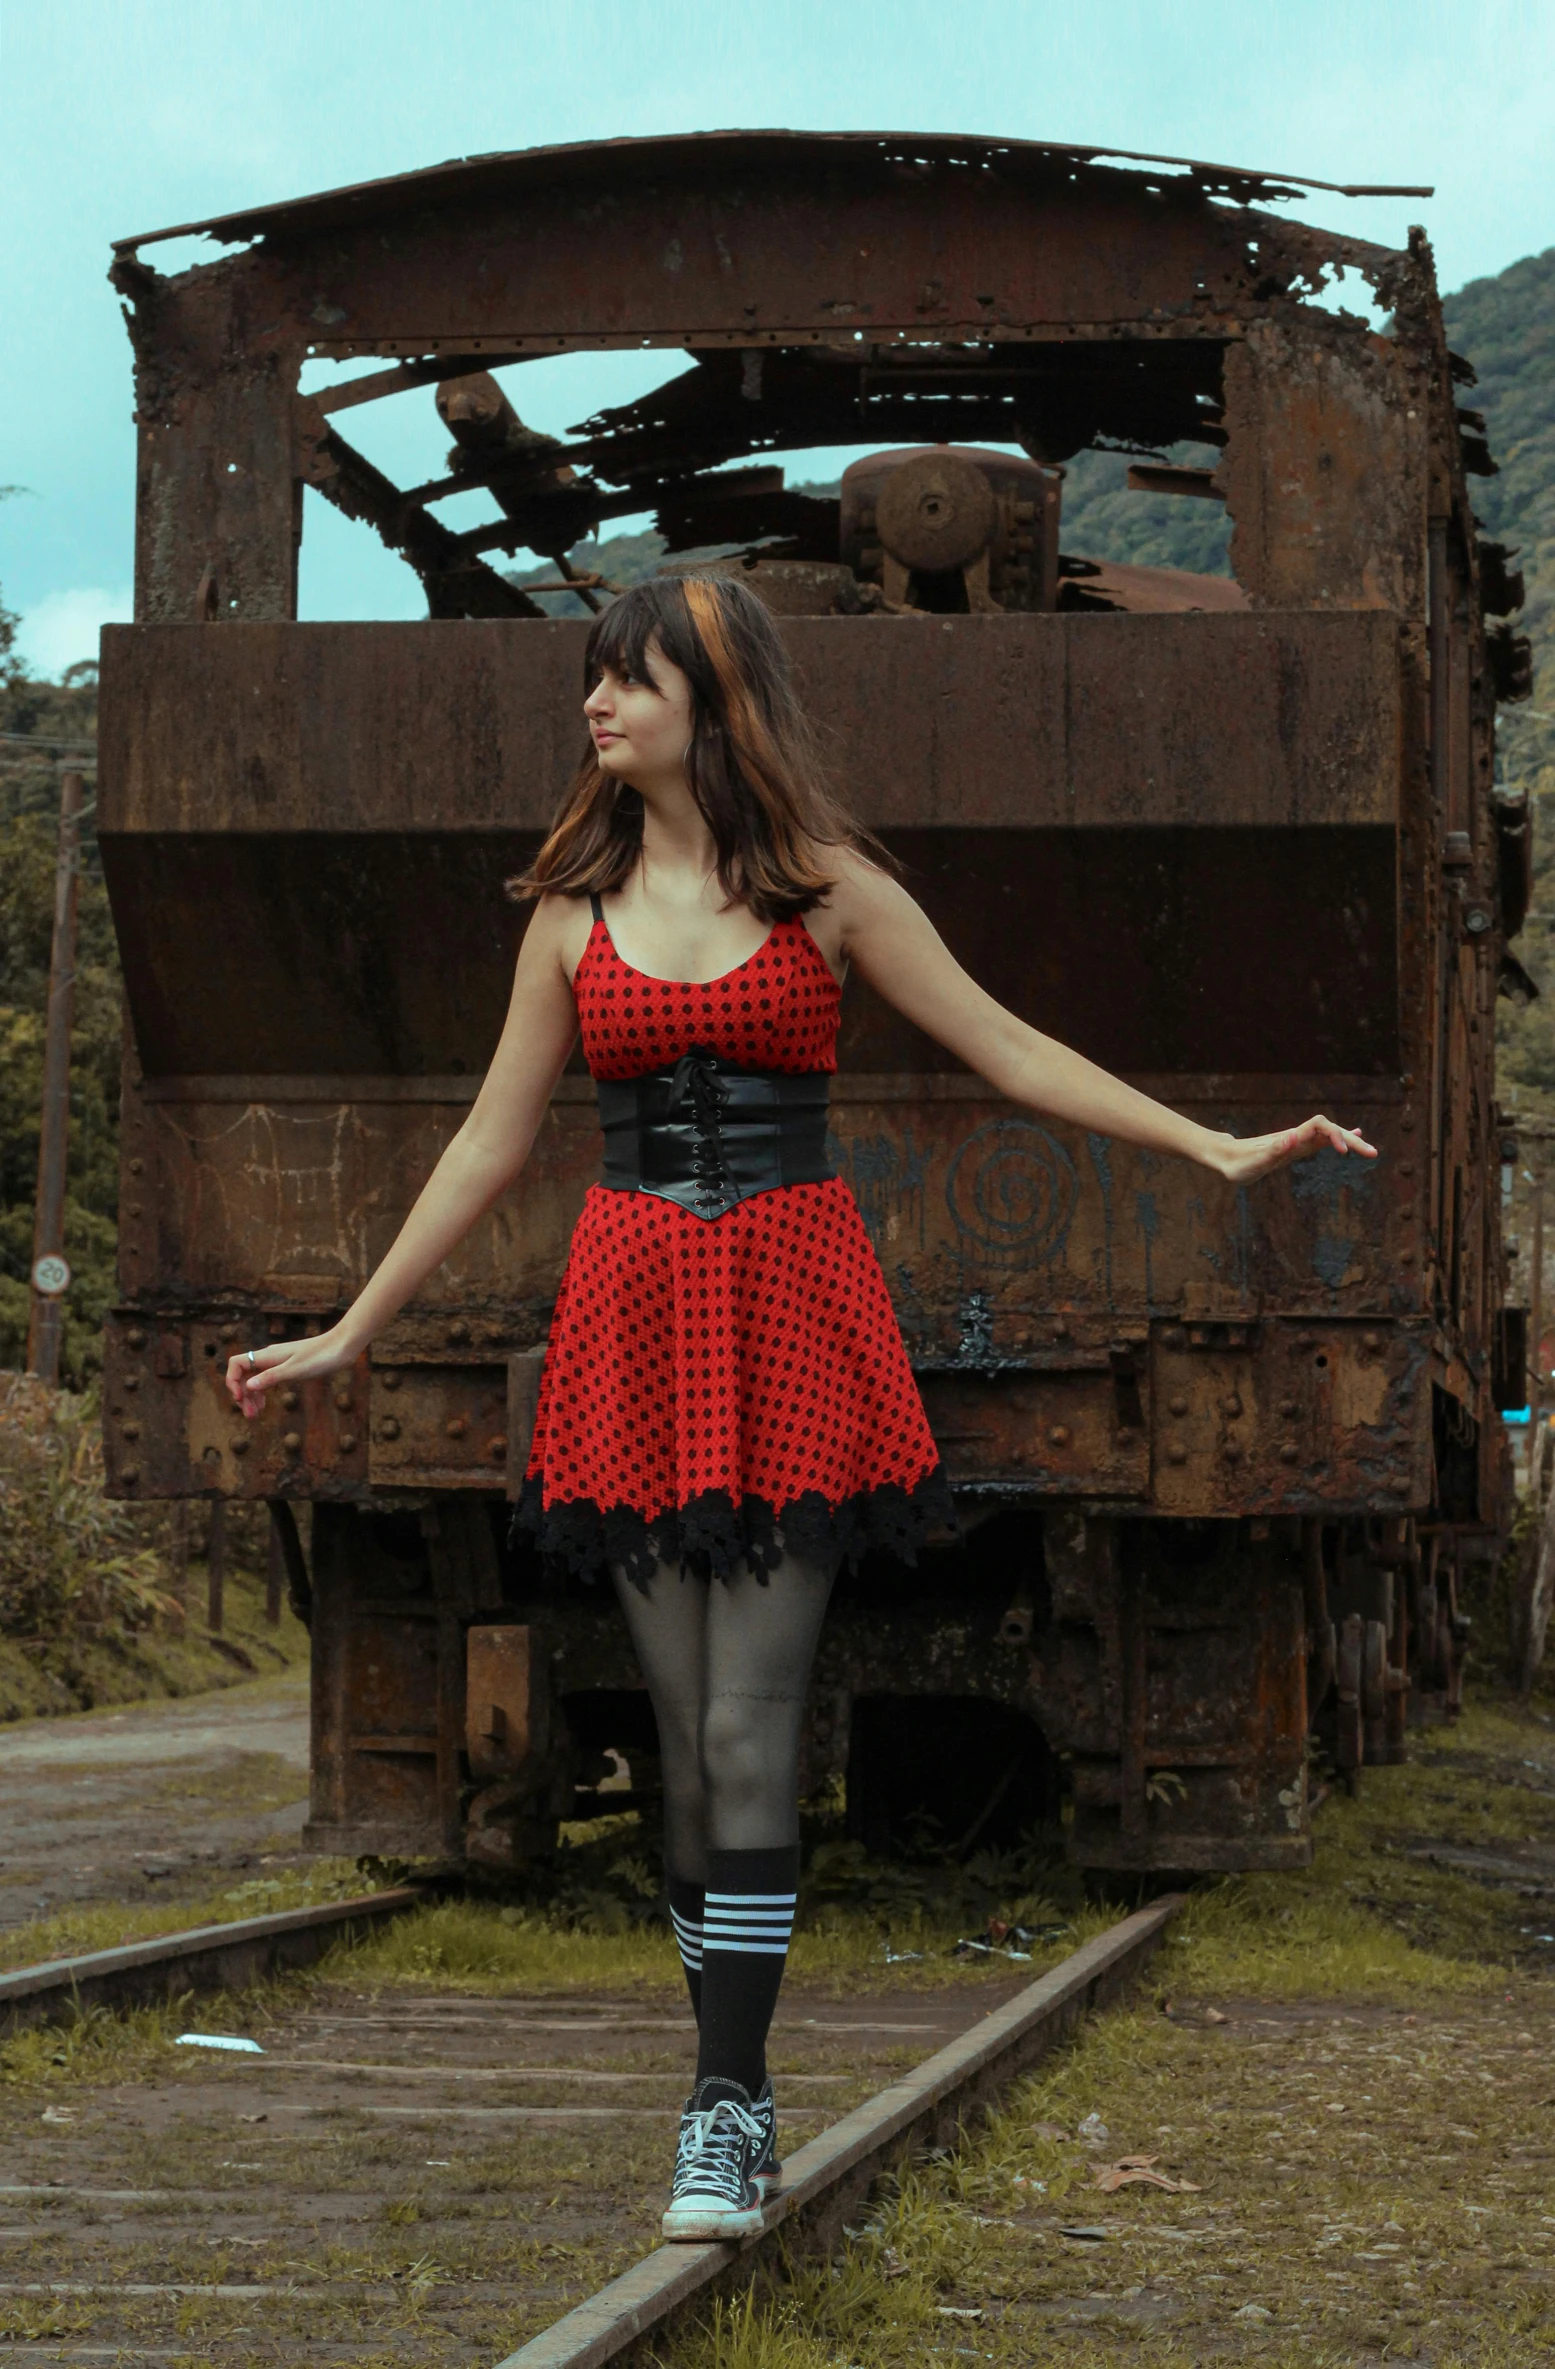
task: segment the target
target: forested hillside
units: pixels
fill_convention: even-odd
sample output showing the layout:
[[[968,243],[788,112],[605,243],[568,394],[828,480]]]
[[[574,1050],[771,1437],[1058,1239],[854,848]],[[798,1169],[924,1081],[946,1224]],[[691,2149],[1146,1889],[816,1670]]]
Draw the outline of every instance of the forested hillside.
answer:
[[[1539,1001],[1520,1011],[1504,1000],[1500,1005],[1499,1066],[1502,1098],[1544,1116],[1555,1116],[1555,908],[1555,248],[1470,285],[1445,301],[1452,347],[1474,364],[1479,384],[1466,400],[1484,413],[1498,475],[1473,481],[1476,510],[1488,533],[1516,548],[1527,590],[1521,626],[1533,641],[1535,680],[1532,700],[1500,711],[1498,770],[1505,787],[1528,789],[1535,799],[1535,902],[1518,953],[1544,991]]]

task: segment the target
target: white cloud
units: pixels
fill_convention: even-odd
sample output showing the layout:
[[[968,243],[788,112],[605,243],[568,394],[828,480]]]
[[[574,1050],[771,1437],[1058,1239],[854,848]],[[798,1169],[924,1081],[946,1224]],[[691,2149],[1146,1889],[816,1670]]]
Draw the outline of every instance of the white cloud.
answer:
[[[109,591],[100,587],[87,587],[47,593],[23,615],[17,638],[17,652],[26,671],[35,679],[56,680],[66,668],[78,662],[97,659],[99,628],[106,623],[130,622],[133,614],[133,594],[129,587]]]

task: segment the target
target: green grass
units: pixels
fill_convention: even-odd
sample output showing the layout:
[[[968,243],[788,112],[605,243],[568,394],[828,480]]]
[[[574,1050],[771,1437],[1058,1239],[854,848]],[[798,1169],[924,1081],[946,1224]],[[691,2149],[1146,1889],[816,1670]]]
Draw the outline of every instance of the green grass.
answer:
[[[67,1634],[38,1645],[0,1634],[0,1723],[196,1695],[307,1667],[310,1650],[309,1635],[284,1602],[275,1627],[266,1621],[264,1573],[230,1561],[225,1579],[223,1642],[213,1643],[204,1623],[206,1576],[202,1564],[189,1565],[188,1614],[181,1625],[169,1619],[129,1635],[84,1638]]]
[[[538,1912],[469,1901],[444,1901],[381,1927],[361,1944],[321,1962],[321,1972],[367,1985],[406,1984],[438,1990],[536,1994],[634,1989],[680,1992],[682,1976],[672,1936],[666,1927],[647,1923],[624,1931],[579,1933],[554,1923]],[[959,1934],[955,1925],[921,1924],[892,1935],[893,1947],[922,1951],[916,1962],[887,1964],[881,1932],[867,1912],[826,1909],[826,1927],[796,1932],[788,1963],[789,1978],[846,1994],[892,1989],[925,1989],[986,1982],[991,1969],[1037,1975],[1114,1920],[1115,1911],[1081,1911],[1065,1938],[1034,1949],[1028,1966],[1017,1967],[1002,1959],[956,1959],[949,1954]]]
[[[321,1859],[270,1877],[258,1877],[202,1896],[144,1905],[79,1906],[0,1932],[0,1972],[86,1954],[210,1924],[219,1924],[354,1896],[372,1888],[352,1860]]]

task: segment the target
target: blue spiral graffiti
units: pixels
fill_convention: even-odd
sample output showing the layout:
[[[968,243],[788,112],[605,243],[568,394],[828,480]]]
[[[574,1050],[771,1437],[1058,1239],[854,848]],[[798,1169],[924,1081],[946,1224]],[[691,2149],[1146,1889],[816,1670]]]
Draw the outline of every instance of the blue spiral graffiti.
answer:
[[[1067,1237],[1078,1196],[1078,1179],[1068,1152],[1045,1129],[1028,1121],[1002,1120],[989,1123],[970,1134],[950,1162],[946,1184],[947,1206],[964,1244],[985,1260],[1012,1265],[1043,1262],[1056,1256]]]

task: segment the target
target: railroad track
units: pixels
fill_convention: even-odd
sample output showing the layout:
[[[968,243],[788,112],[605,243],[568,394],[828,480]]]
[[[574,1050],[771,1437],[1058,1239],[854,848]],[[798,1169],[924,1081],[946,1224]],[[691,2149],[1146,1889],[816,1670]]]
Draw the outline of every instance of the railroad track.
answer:
[[[423,2369],[581,2369],[625,2359],[684,2310],[757,2275],[772,2252],[832,2251],[867,2188],[907,2152],[946,2142],[1083,2015],[1123,1989],[1146,1961],[1176,1904],[1163,1900],[1087,1944],[1033,1983],[1009,1972],[951,1990],[838,1997],[790,1984],[772,2040],[789,2176],[759,2235],[744,2244],[651,2250],[693,2037],[684,2002],[614,1996],[505,1996],[369,1985],[345,1964],[249,2027],[263,2054],[163,2053],[105,2069],[102,2082],[0,2093],[0,2335],[8,2359],[231,2362],[348,2363],[403,2351]],[[193,1969],[217,1970],[212,1941],[184,1936],[133,1951],[138,1995],[165,1995]],[[320,1943],[317,1921],[290,1943],[270,1917],[232,1947],[230,1966]],[[72,1978],[82,1997],[116,1971],[86,1967]],[[368,1923],[362,1903],[342,1903],[345,1930]]]

